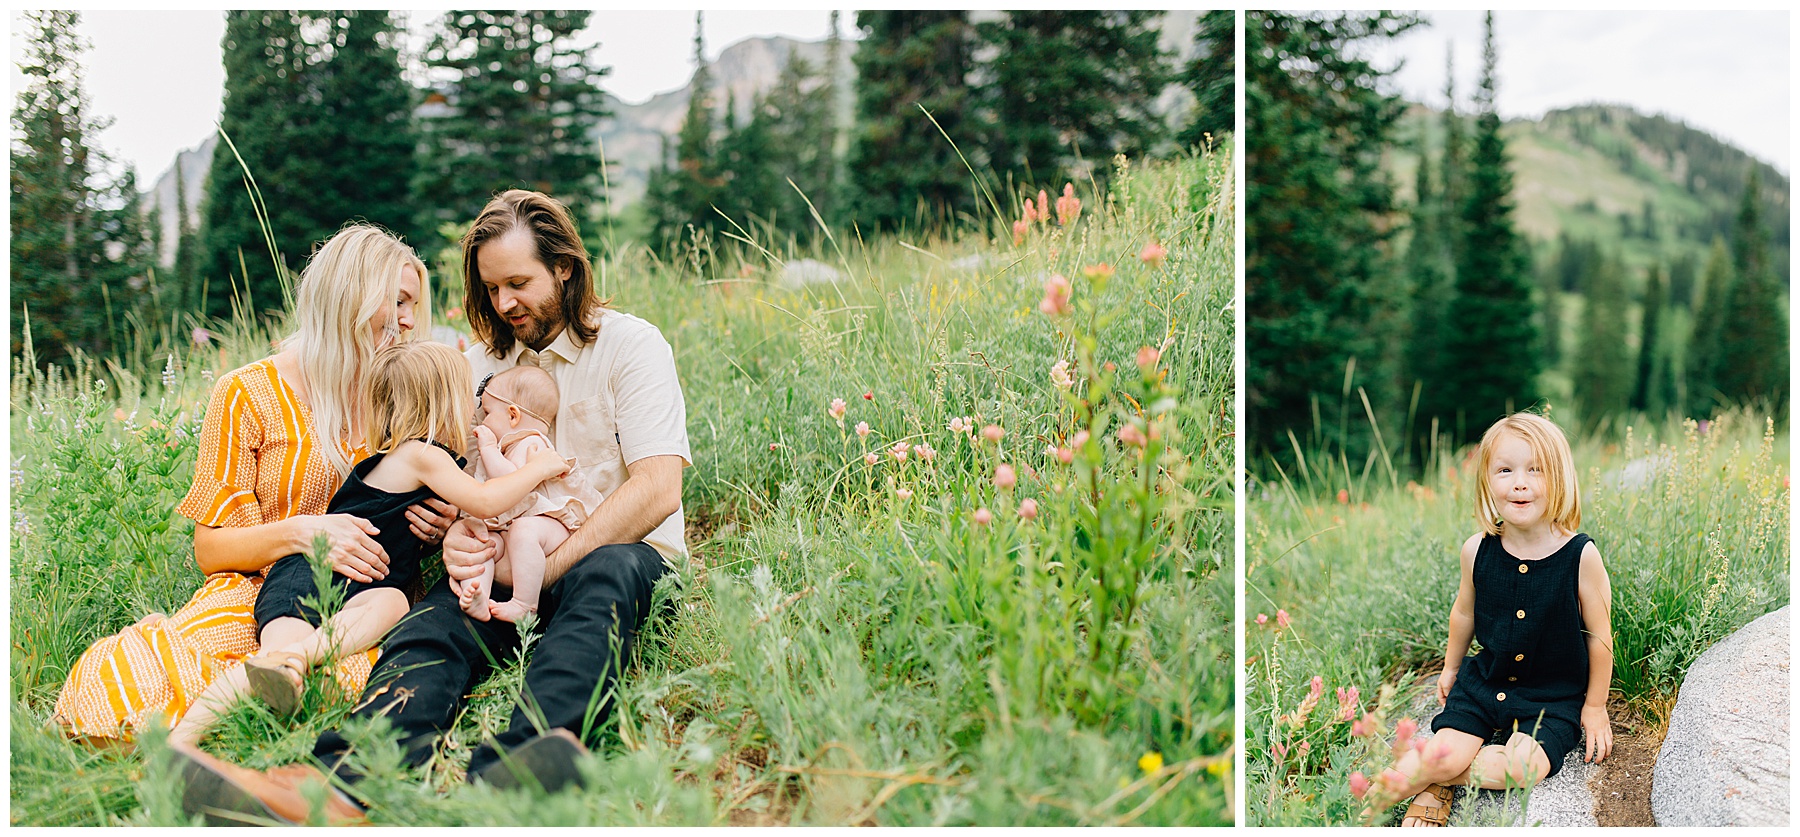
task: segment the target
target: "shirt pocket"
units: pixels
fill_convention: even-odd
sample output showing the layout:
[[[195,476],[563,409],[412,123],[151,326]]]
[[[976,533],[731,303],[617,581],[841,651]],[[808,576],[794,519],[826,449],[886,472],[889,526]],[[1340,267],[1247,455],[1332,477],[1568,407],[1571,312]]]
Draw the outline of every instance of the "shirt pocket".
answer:
[[[570,448],[562,453],[576,457],[577,467],[588,468],[602,465],[604,471],[611,472],[621,467],[622,455],[612,405],[605,395],[601,394],[569,404],[568,419],[574,423],[569,432],[557,434],[568,440]]]

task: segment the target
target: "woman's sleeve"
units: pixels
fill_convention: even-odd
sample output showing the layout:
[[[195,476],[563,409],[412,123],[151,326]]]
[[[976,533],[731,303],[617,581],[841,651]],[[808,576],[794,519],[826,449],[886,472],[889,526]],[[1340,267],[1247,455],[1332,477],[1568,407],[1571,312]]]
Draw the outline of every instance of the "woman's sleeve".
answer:
[[[242,527],[263,523],[262,509],[254,492],[257,468],[257,452],[263,442],[263,428],[252,406],[248,391],[237,374],[222,378],[213,391],[202,427],[195,476],[186,496],[177,508],[177,512],[203,525],[215,527]]]

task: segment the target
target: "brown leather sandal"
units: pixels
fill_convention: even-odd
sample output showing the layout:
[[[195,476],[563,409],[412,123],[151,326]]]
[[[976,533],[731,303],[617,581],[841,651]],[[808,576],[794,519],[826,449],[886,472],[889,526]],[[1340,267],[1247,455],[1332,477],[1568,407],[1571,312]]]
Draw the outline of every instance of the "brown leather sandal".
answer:
[[[302,655],[285,651],[268,651],[246,660],[245,667],[251,693],[266,703],[281,717],[291,716],[298,710],[304,685],[304,676],[308,667]]]
[[[1454,794],[1451,789],[1439,784],[1434,783],[1428,785],[1415,796],[1404,813],[1403,819],[1410,818],[1437,826],[1446,826],[1448,821]],[[1437,806],[1421,804],[1420,800],[1428,796],[1436,801]]]

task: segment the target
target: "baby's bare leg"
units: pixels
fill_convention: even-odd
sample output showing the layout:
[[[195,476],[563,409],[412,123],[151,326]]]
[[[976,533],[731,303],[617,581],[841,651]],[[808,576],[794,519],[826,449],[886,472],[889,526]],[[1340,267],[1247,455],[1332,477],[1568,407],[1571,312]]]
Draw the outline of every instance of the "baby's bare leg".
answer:
[[[493,538],[497,556],[483,565],[482,572],[479,576],[459,582],[450,577],[451,588],[457,593],[460,607],[465,613],[479,621],[489,621],[490,599],[496,564],[505,551],[505,538]],[[484,540],[491,536],[483,520],[471,517],[470,522],[471,533]]]
[[[506,556],[510,569],[513,595],[511,601],[489,605],[493,618],[514,623],[527,612],[535,612],[538,608],[545,568],[545,558],[570,537],[570,531],[556,518],[540,515],[516,519],[506,534]]]

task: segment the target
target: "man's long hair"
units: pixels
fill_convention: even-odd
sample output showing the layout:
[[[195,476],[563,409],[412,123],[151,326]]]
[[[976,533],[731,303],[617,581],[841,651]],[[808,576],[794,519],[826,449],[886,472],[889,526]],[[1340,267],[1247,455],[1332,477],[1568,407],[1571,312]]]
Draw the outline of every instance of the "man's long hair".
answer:
[[[486,205],[462,240],[462,260],[465,277],[465,305],[474,337],[487,344],[489,353],[496,358],[506,357],[516,341],[511,326],[495,310],[479,275],[478,252],[481,246],[521,228],[531,233],[538,259],[554,277],[559,268],[567,268],[570,276],[563,282],[560,301],[563,320],[581,345],[592,341],[597,330],[598,313],[610,303],[597,297],[593,287],[593,272],[590,257],[565,206],[541,192],[513,189],[498,195]]]

